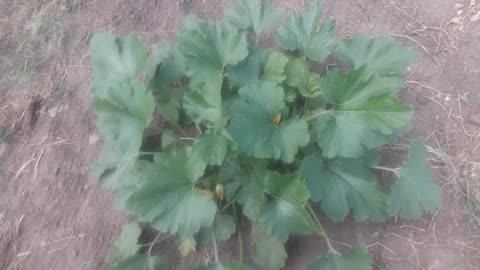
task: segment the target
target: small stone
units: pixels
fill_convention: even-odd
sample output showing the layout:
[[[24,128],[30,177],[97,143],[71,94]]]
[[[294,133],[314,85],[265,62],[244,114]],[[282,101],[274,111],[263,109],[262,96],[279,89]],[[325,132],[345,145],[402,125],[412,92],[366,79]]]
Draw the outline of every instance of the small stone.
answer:
[[[480,126],[480,114],[476,114],[478,115],[474,115],[470,116],[469,121],[470,123],[475,125]]]
[[[99,136],[95,134],[93,134],[89,136],[89,144],[94,144],[99,140]]]
[[[428,103],[430,101],[425,95],[421,94],[417,96],[417,101],[420,105],[424,105]]]
[[[435,122],[438,122],[440,118],[441,117],[437,114],[437,116],[436,114],[434,118]]]

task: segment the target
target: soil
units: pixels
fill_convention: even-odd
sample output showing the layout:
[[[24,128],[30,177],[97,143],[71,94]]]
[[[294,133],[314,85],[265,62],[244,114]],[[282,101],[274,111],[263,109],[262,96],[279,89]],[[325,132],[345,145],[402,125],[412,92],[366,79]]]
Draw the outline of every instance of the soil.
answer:
[[[66,22],[69,30],[62,45],[67,53],[65,60],[53,57],[37,71],[45,75],[35,89],[18,95],[0,84],[0,130],[8,131],[6,138],[0,142],[0,222],[0,269],[105,269],[103,262],[107,249],[129,217],[112,210],[112,195],[97,188],[97,179],[88,175],[88,167],[97,157],[102,141],[95,128],[95,117],[89,102],[89,85],[91,78],[88,44],[92,32],[110,31],[120,35],[135,31],[150,45],[158,39],[173,39],[183,16],[192,12],[205,19],[214,20],[221,18],[222,10],[228,1],[216,0],[140,0],[136,1],[116,0],[85,1],[69,13]],[[335,225],[322,218],[335,244],[339,249],[354,245],[367,245],[374,256],[376,269],[402,270],[419,269],[431,270],[478,269],[480,264],[480,231],[472,205],[480,204],[479,174],[480,168],[480,126],[473,120],[480,112],[480,21],[471,19],[480,8],[476,1],[448,0],[327,0],[325,4],[326,16],[336,18],[338,37],[366,33],[372,36],[387,35],[417,50],[418,61],[410,67],[405,88],[400,94],[415,110],[413,129],[401,142],[384,147],[384,152],[405,151],[405,145],[414,137],[426,137],[437,183],[442,186],[442,209],[413,222],[395,218],[384,224],[363,223],[355,224],[351,220]],[[289,256],[285,269],[304,269],[306,264],[325,250],[322,239],[315,237],[293,237],[287,244]],[[183,269],[187,265],[210,260],[213,255],[210,249],[201,249],[183,260],[178,253],[174,239],[158,245],[154,252],[168,254],[174,261],[173,269]],[[301,10],[309,1],[277,0],[272,2],[288,11]],[[221,244],[222,256],[236,258],[237,245],[231,241]],[[388,164],[398,163],[400,158],[393,156],[383,161]]]

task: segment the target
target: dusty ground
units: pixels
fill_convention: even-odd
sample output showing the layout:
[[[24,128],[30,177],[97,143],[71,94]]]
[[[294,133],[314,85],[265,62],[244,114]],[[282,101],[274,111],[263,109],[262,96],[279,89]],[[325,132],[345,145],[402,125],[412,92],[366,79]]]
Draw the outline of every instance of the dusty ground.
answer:
[[[104,269],[102,262],[107,249],[127,218],[112,210],[111,195],[99,190],[95,179],[88,176],[87,168],[97,155],[101,142],[94,126],[94,115],[89,104],[89,83],[91,76],[88,42],[92,32],[110,31],[120,34],[137,31],[150,45],[159,38],[172,39],[183,16],[192,11],[204,18],[219,19],[225,0],[156,1],[96,0],[63,0],[43,1],[1,0],[0,8],[0,269]],[[330,234],[338,247],[366,243],[374,255],[376,269],[422,269],[429,270],[480,269],[480,125],[471,117],[480,114],[480,22],[480,2],[467,0],[326,0],[326,12],[337,19],[339,36],[366,33],[373,35],[389,35],[406,45],[416,48],[419,61],[411,67],[406,88],[401,95],[416,111],[413,130],[403,141],[385,148],[386,153],[390,150],[404,151],[409,139],[418,136],[427,138],[436,180],[443,187],[443,206],[437,213],[412,222],[393,220],[385,224],[329,224]],[[287,269],[301,269],[324,248],[322,239],[310,238],[294,238],[287,244],[290,254]],[[168,252],[178,260],[175,269],[182,269],[183,262],[175,251],[174,243],[170,241],[158,247],[158,252]],[[290,10],[301,9],[309,1],[275,0],[274,4]],[[189,261],[202,261],[212,256],[211,250],[199,250]],[[237,251],[227,243],[225,257]]]

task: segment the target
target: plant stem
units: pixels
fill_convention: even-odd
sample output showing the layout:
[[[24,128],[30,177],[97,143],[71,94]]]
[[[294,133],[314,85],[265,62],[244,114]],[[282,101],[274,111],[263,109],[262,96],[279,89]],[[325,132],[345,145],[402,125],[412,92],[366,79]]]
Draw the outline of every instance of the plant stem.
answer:
[[[196,122],[195,125],[195,126],[197,130],[200,135],[202,134],[202,131],[200,127]]]
[[[221,212],[225,211],[227,208],[235,202],[235,197],[234,199],[228,202],[220,211]]]
[[[154,246],[154,245],[159,242],[157,242],[161,235],[161,232],[158,232],[156,236],[152,242],[150,243],[147,253],[150,257],[151,256],[151,252]],[[166,239],[161,239],[163,240],[159,241],[160,242]]]
[[[146,246],[150,247],[151,245],[155,245],[160,243],[172,237],[173,237],[173,235],[170,235],[166,236],[166,237],[159,240],[150,242],[145,244],[141,244],[138,246],[143,247],[148,247]]]
[[[380,166],[370,166],[370,168],[379,170],[386,171],[394,173],[397,177],[399,177],[398,168],[392,168]]]
[[[212,239],[214,250],[214,255],[216,264],[217,263],[219,263],[219,258],[217,244],[215,233],[216,232],[212,232]]]
[[[317,234],[320,234],[318,235],[324,238],[329,249],[329,252],[336,254],[340,254],[339,252],[335,250],[331,243],[329,238],[323,226],[320,222],[315,212],[311,206],[309,202],[308,201],[306,205],[307,207],[307,208],[317,224],[321,231],[322,232]]]
[[[334,111],[332,110],[326,110],[322,111],[318,113],[316,113],[310,116],[305,118],[304,120],[307,121],[309,121],[317,117],[328,113],[332,113]]]
[[[140,157],[142,155],[154,155],[159,153],[161,152],[146,152],[143,151],[139,152]]]
[[[232,209],[233,207],[233,215],[237,229],[238,233],[239,251],[239,259],[240,263],[243,263],[243,240],[242,233],[238,218],[237,214],[236,205],[234,202]]]
[[[182,137],[177,138],[180,140],[189,140],[194,141],[195,139],[196,138]]]

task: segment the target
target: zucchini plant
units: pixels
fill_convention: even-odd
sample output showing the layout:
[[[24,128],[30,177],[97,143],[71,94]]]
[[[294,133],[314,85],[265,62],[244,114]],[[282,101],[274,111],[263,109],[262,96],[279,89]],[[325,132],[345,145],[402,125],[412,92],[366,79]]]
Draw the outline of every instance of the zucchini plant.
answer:
[[[97,125],[104,138],[103,150],[91,170],[100,176],[102,187],[114,192],[116,208],[123,210],[138,222],[147,223],[162,236],[176,236],[180,254],[186,255],[200,245],[213,245],[214,259],[209,265],[200,265],[198,269],[279,269],[284,267],[287,254],[284,245],[291,235],[318,235],[323,237],[328,251],[307,265],[305,269],[372,270],[372,259],[366,248],[360,246],[345,250],[333,245],[313,208],[318,206],[333,222],[342,222],[350,214],[356,222],[371,221],[382,222],[395,215],[410,219],[439,208],[441,190],[432,182],[431,171],[427,166],[425,148],[421,140],[413,140],[405,165],[397,168],[380,167],[378,148],[397,139],[409,130],[413,111],[395,95],[402,88],[406,67],[416,59],[414,53],[386,37],[372,38],[362,35],[336,40],[334,32],[335,20],[325,20],[321,25],[322,1],[314,0],[303,13],[291,15],[280,24],[282,17],[278,11],[260,0],[238,0],[224,12],[224,21],[216,23],[202,21],[192,16],[186,18],[173,43],[161,41],[150,50],[133,35],[118,37],[111,34],[96,34],[91,41],[93,76],[91,96],[97,115]],[[160,237],[147,244],[138,242],[141,230],[137,223],[126,224],[106,258],[112,269],[168,269],[167,259],[149,254]],[[239,244],[239,254],[230,262],[220,257],[217,245],[235,235]],[[243,237],[250,237],[253,247],[251,261],[257,266],[245,265]],[[280,50],[265,47],[259,43],[266,32],[271,32]],[[378,171],[389,171],[397,180],[391,185],[380,184]],[[323,71],[317,63],[325,63],[328,57],[343,65],[331,64]],[[159,124],[163,122],[160,134],[152,134],[151,129]],[[249,230],[242,230],[239,224],[250,224]]]

